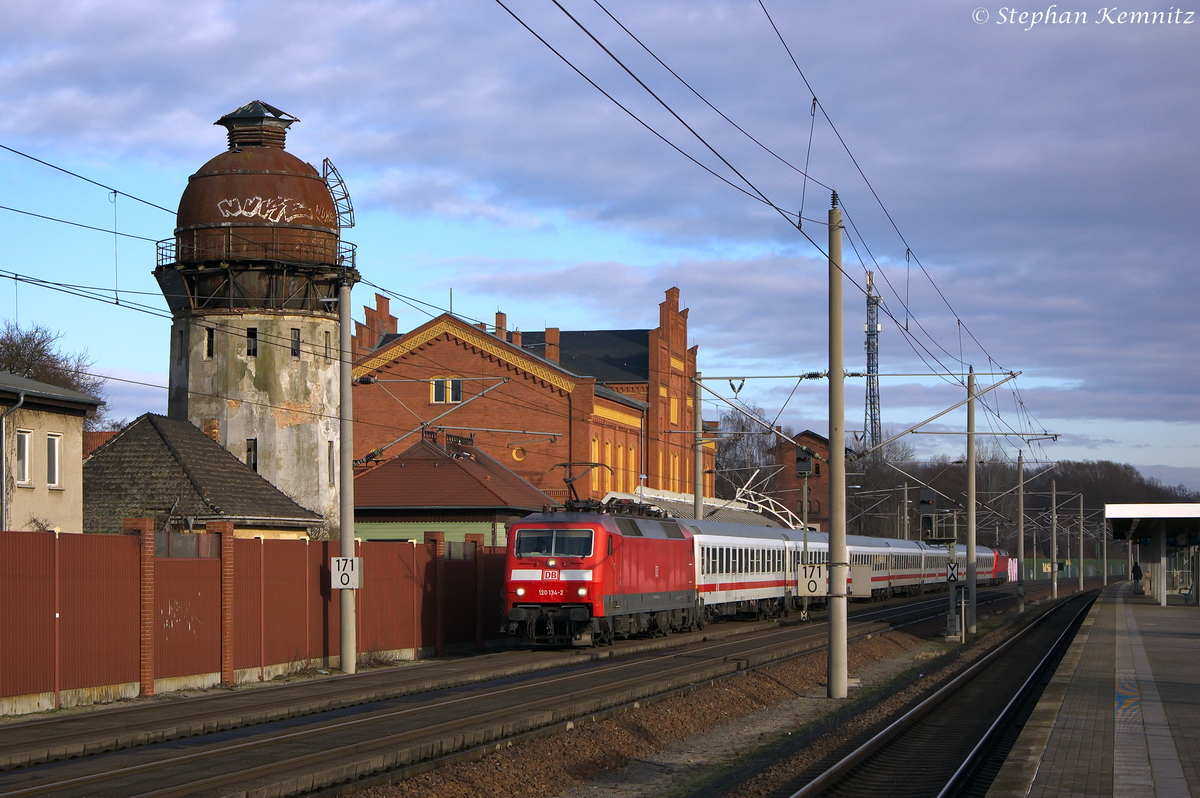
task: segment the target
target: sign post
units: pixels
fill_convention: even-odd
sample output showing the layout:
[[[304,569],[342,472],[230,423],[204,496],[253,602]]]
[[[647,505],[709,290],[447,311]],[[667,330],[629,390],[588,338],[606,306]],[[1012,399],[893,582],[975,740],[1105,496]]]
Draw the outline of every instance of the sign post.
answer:
[[[331,589],[342,589],[356,590],[361,588],[362,557],[332,557],[330,566],[331,576]]]
[[[817,596],[829,596],[829,590],[827,569],[825,563],[801,563],[797,592],[801,596],[805,598]]]

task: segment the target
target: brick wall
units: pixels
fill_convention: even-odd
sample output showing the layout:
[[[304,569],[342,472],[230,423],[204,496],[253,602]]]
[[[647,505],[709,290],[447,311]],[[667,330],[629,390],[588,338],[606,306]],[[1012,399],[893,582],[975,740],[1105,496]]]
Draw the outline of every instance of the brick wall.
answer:
[[[431,383],[435,379],[461,379],[463,403],[438,422],[446,427],[474,428],[475,444],[553,498],[566,498],[562,471],[554,465],[566,462],[599,462],[607,464],[575,483],[581,497],[600,498],[610,490],[634,491],[643,472],[648,487],[687,492],[693,490],[692,439],[686,432],[697,428],[691,388],[696,369],[697,347],[687,347],[687,309],[679,310],[679,289],[671,288],[659,308],[659,326],[649,332],[649,382],[608,386],[614,390],[650,404],[647,412],[595,394],[595,380],[556,369],[506,340],[447,315],[431,320],[379,352],[359,356],[354,373],[375,378],[376,383],[355,385],[355,458],[360,458],[413,432],[420,420],[430,422],[456,405],[436,402]],[[387,304],[365,309],[368,326],[387,327],[379,318],[387,312]],[[384,458],[397,455],[417,440],[415,433],[382,452]],[[556,361],[556,328],[547,328],[547,360]],[[706,449],[706,471],[713,467],[713,448]],[[497,313],[497,330],[505,331],[508,320]],[[485,432],[498,429],[524,431],[519,433]],[[467,402],[490,387],[486,396]]]

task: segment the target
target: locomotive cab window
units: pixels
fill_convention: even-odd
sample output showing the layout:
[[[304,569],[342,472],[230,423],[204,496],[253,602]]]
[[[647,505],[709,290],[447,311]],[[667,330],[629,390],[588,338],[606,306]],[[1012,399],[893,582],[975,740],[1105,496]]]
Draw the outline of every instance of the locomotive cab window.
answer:
[[[592,555],[593,543],[593,531],[586,529],[524,529],[516,531],[515,554],[519,557],[586,557]]]

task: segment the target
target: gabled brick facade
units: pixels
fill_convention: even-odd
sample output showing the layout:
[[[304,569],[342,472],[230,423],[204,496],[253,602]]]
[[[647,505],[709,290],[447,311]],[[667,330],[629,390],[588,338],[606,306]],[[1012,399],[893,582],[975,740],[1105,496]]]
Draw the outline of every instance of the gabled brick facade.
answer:
[[[556,328],[524,334],[508,331],[503,313],[489,331],[444,314],[400,336],[393,333],[396,323],[385,301],[367,312],[353,346],[358,355],[354,369],[355,458],[390,457],[408,448],[420,435],[421,421],[454,434],[474,434],[475,445],[560,502],[568,497],[560,464],[594,462],[607,465],[583,475],[585,467],[575,466],[576,488],[581,498],[601,498],[611,490],[634,492],[643,473],[647,488],[692,492],[692,436],[682,433],[696,428],[690,388],[695,371],[696,347],[687,348],[687,310],[679,311],[679,289],[671,288],[660,306],[660,326],[652,330],[561,331]],[[713,468],[713,449],[706,447],[705,470]],[[712,496],[710,473],[704,493]]]
[[[827,438],[808,429],[792,437],[817,453],[821,459],[813,458],[812,471],[808,479],[808,521],[810,525],[818,525],[822,531],[828,530],[829,520],[828,510],[829,484],[828,458],[829,454],[829,442]],[[782,442],[774,449],[775,461],[781,468],[773,480],[772,497],[785,505],[799,517],[803,517],[803,497],[804,479],[796,474],[796,446],[787,442]]]

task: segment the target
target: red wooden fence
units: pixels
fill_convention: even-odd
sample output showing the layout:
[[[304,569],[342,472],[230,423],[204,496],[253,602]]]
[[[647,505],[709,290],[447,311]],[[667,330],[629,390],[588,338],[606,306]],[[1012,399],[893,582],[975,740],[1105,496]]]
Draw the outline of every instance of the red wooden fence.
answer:
[[[135,535],[77,535],[31,532],[0,532],[0,705],[8,711],[66,705],[192,685],[253,681],[309,665],[328,665],[340,648],[339,592],[330,588],[329,560],[336,552],[329,542],[234,539],[228,531],[189,549],[209,556],[155,557],[153,540]],[[441,556],[446,546],[431,535],[428,543],[382,541],[359,543],[364,583],[357,596],[358,646],[361,658],[426,656],[447,648],[479,647],[499,637],[504,551],[475,540],[452,549],[453,560]],[[178,548],[159,539],[158,553]],[[139,518],[126,528],[145,528]]]

